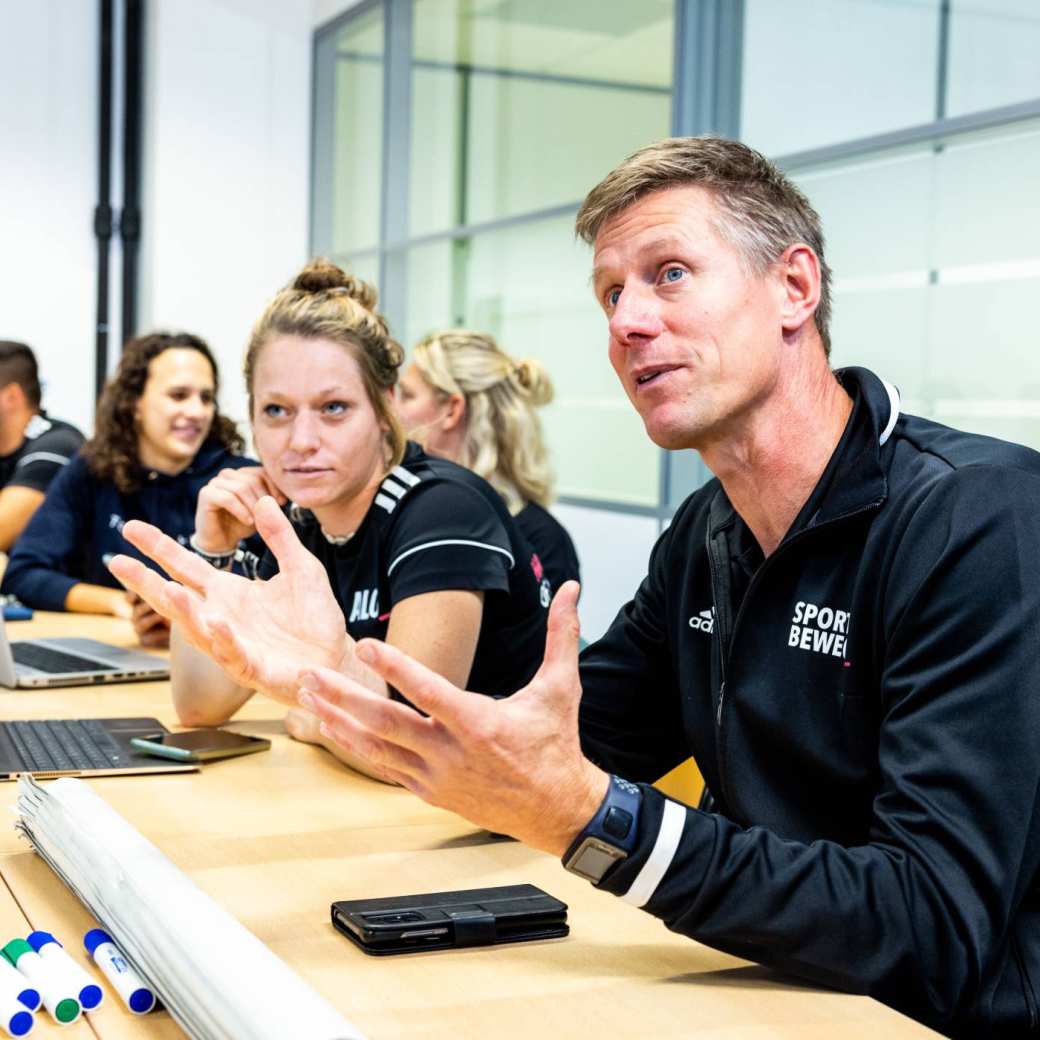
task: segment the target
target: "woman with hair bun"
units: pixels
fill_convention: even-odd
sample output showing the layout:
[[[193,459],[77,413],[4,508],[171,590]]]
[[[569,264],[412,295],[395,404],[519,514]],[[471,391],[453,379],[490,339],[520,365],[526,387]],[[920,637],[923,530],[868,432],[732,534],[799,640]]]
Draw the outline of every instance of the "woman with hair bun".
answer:
[[[384,697],[394,692],[354,654],[355,640],[370,636],[395,645],[458,685],[487,696],[506,696],[528,683],[542,661],[547,614],[531,553],[499,495],[481,477],[406,441],[392,404],[403,352],[375,308],[376,290],[327,261],[314,261],[271,301],[254,327],[246,353],[245,372],[254,442],[263,467],[219,476],[200,494],[192,554],[145,524],[127,525],[126,537],[182,583],[168,582],[126,557],[112,561],[113,572],[174,623],[172,676],[175,707],[185,725],[222,723],[256,690],[296,707],[303,675],[324,665],[354,677]],[[384,775],[321,736],[316,717],[295,707],[285,721],[292,736],[321,744],[363,771]],[[224,571],[243,540],[257,530],[268,548],[251,581]]]
[[[513,361],[488,334],[460,329],[430,334],[416,345],[412,361],[402,373],[398,393],[398,410],[410,437],[421,442],[430,453],[448,458],[476,472],[500,492],[519,528],[535,550],[554,591],[567,580],[580,578],[577,554],[567,530],[547,511],[552,499],[552,480],[541,428],[535,409],[550,402],[554,393],[548,374],[536,360]]]
[[[219,472],[255,464],[241,455],[244,444],[232,421],[219,413],[217,402],[219,376],[216,361],[207,343],[191,333],[154,332],[127,342],[114,377],[108,381],[98,405],[95,434],[52,482],[44,501],[16,545],[3,578],[3,591],[38,609],[110,614],[130,618],[143,645],[158,646],[168,642],[168,625],[135,595],[128,595],[108,570],[107,559],[128,549],[121,533],[126,520],[146,519],[186,545],[193,530],[198,492]]]

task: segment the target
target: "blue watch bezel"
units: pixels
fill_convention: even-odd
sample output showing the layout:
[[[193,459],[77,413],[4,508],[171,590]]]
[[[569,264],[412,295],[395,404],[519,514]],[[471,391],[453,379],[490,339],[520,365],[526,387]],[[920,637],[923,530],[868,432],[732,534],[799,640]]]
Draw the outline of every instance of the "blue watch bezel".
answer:
[[[606,792],[597,811],[569,847],[562,860],[564,868],[594,883],[601,881],[609,869],[629,856],[637,844],[643,793],[641,787],[613,774]],[[605,823],[612,809],[619,809],[629,813],[631,820],[627,833],[622,840],[605,829]]]

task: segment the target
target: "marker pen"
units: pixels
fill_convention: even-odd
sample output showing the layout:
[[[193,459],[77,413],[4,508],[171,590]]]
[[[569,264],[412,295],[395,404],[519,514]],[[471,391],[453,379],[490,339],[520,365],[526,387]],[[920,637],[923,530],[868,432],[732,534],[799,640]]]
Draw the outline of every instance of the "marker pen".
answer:
[[[83,1011],[88,1012],[94,1010],[102,1003],[104,992],[102,988],[67,952],[62,945],[51,933],[38,930],[31,933],[26,940],[47,964],[53,964],[55,971],[64,974],[74,988]]]
[[[0,1025],[11,1037],[21,1037],[26,1035],[31,1031],[34,1024],[33,1014],[17,999],[4,990],[0,989]]]
[[[7,992],[13,992],[17,998],[29,1011],[34,1012],[39,1008],[42,1001],[41,996],[37,989],[30,986],[26,977],[15,969],[6,957],[0,955],[0,991]]]
[[[146,1014],[156,1006],[156,996],[128,962],[107,932],[99,928],[90,930],[84,937],[84,946],[108,980],[133,1013],[138,1014]]]
[[[74,1022],[81,1016],[81,1006],[75,996],[75,987],[63,974],[55,970],[54,965],[44,961],[24,939],[15,938],[2,947],[2,953],[20,972],[33,982],[41,994],[44,1006],[58,1023],[63,1024]]]

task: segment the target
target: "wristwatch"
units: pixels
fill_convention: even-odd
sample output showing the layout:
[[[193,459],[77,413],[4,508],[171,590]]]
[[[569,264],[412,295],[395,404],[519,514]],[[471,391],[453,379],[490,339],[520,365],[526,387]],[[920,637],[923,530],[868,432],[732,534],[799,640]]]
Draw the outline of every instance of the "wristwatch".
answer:
[[[606,794],[597,812],[577,837],[563,857],[563,864],[566,869],[594,883],[600,882],[610,868],[628,857],[637,843],[639,815],[642,801],[642,790],[636,785],[615,775],[610,780]]]

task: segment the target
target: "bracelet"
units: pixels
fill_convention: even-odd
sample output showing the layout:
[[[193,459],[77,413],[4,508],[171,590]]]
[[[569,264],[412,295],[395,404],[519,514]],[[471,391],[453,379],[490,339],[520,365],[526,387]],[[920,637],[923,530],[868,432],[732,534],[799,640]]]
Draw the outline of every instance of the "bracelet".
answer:
[[[201,558],[218,569],[225,570],[229,568],[236,556],[238,548],[222,553],[212,553],[202,549],[198,544],[194,531],[188,538],[190,548]]]

